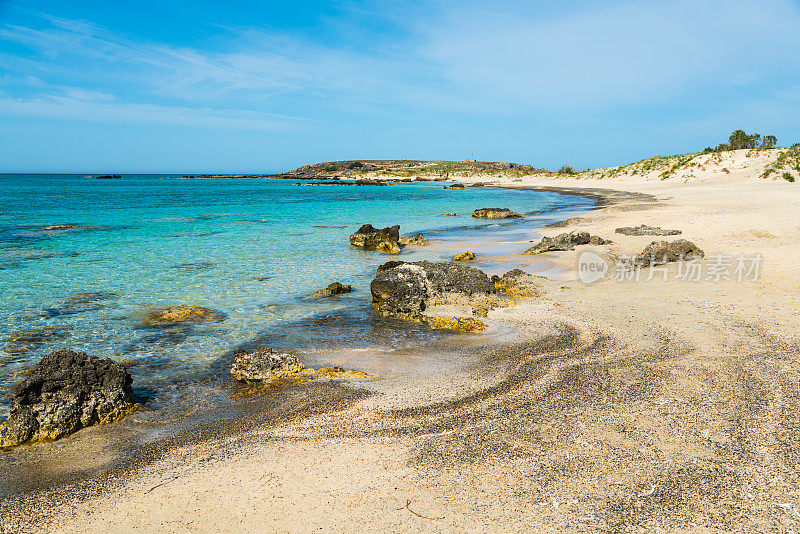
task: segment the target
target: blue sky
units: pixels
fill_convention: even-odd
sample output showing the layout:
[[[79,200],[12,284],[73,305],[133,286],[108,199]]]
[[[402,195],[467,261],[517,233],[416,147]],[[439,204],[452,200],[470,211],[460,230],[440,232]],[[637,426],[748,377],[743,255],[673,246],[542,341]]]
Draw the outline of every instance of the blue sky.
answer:
[[[581,169],[623,163],[658,154],[685,153],[722,142],[734,128],[775,135],[784,146],[800,141],[800,0],[708,0],[528,2],[443,1],[427,2],[347,1],[272,2],[191,0],[122,2],[92,1],[0,0],[0,172],[272,172],[322,160],[399,158],[461,159],[470,155],[482,160],[522,162],[553,169],[567,162]]]

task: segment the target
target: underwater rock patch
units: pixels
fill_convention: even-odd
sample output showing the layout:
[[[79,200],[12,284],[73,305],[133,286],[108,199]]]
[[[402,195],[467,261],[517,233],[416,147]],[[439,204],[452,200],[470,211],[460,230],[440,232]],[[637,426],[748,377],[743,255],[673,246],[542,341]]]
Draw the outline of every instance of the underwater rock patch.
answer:
[[[164,326],[181,325],[214,322],[219,322],[224,320],[224,315],[219,311],[195,305],[177,305],[147,312],[143,317],[142,321],[145,325],[152,326]]]
[[[473,211],[472,216],[476,218],[496,219],[519,218],[524,218],[524,216],[507,208],[481,208]]]

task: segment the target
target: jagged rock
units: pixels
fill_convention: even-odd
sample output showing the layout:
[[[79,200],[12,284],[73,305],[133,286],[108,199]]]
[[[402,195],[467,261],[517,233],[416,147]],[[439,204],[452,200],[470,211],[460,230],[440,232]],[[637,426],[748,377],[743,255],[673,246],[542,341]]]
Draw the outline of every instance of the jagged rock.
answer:
[[[236,380],[248,382],[258,382],[278,380],[296,375],[304,371],[306,367],[292,354],[278,352],[271,348],[263,348],[251,353],[241,352],[236,354],[230,372]]]
[[[425,246],[429,244],[428,240],[424,236],[423,234],[418,234],[411,237],[402,238],[398,241],[402,245],[408,245]]]
[[[144,325],[161,326],[165,326],[184,325],[211,322],[218,322],[223,320],[224,316],[221,312],[211,309],[195,305],[176,305],[165,308],[151,311],[146,313],[143,318]]]
[[[617,228],[614,232],[621,234],[631,236],[659,236],[678,235],[682,233],[682,230],[664,229],[658,227],[648,226],[643,224],[635,227],[625,227]]]
[[[542,295],[544,292],[541,285],[535,283],[536,277],[519,269],[515,269],[506,273],[501,277],[492,277],[497,293],[513,297],[536,297]]]
[[[394,268],[405,263],[406,262],[396,260],[392,260],[380,265],[377,269],[377,273]]]
[[[321,289],[316,291],[313,296],[316,298],[323,298],[350,292],[352,291],[352,285],[345,285],[338,282],[335,282],[328,285],[325,289]]]
[[[588,244],[597,245],[609,244],[611,242],[597,236],[591,236],[588,232],[575,230],[568,233],[563,233],[554,237],[543,237],[539,243],[525,252],[525,254],[537,254],[550,251],[561,251],[574,250],[575,246]]]
[[[699,259],[704,257],[704,252],[693,243],[684,239],[680,239],[672,242],[664,241],[654,241],[644,249],[642,253],[638,255],[633,259],[633,264],[641,266],[657,265],[671,262],[682,261],[689,261],[695,259]]]
[[[450,262],[433,263],[422,260],[422,262],[404,263],[380,269],[371,284],[372,301],[373,307],[379,314],[415,320],[425,320],[422,315],[429,303],[444,304],[452,303],[477,305],[495,292],[494,285],[486,274],[479,270],[462,264]]]
[[[483,208],[473,210],[472,217],[479,218],[494,219],[517,218],[524,218],[524,216],[507,208]]]
[[[377,229],[369,224],[365,224],[360,229],[350,236],[350,243],[354,246],[360,247],[368,249],[373,248],[377,250],[392,254],[398,254],[400,251],[399,242],[400,238],[398,225],[381,229]]]
[[[476,259],[476,255],[474,253],[470,252],[464,252],[455,256],[452,261],[473,261]]]
[[[127,415],[135,406],[131,385],[132,380],[124,366],[109,359],[94,358],[85,353],[64,349],[48,354],[33,368],[25,380],[13,388],[11,393],[12,403],[8,420],[0,426],[0,446],[14,446],[30,441],[49,441],[57,439],[94,424],[113,422]]]

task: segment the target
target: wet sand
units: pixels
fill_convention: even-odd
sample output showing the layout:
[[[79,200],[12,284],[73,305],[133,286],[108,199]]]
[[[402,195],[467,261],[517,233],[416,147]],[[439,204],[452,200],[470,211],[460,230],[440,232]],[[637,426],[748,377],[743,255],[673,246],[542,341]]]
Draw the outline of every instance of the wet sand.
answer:
[[[542,280],[545,297],[490,313],[488,334],[464,339],[463,350],[472,354],[469,365],[432,375],[375,381],[311,383],[284,390],[276,403],[227,424],[203,425],[155,445],[152,454],[103,474],[48,491],[3,499],[2,522],[12,531],[124,531],[361,532],[365,531],[498,532],[790,532],[800,525],[800,363],[798,357],[800,305],[796,207],[800,197],[795,185],[758,179],[750,168],[709,168],[691,180],[654,180],[631,176],[598,181],[536,178],[497,185],[581,189],[604,198],[602,207],[541,231],[547,236],[578,228],[614,241],[612,245],[542,255],[562,270],[558,280]],[[578,282],[575,269],[579,253],[589,249],[609,259],[638,252],[654,238],[615,235],[614,227],[644,224],[673,228],[711,254],[764,254],[763,270],[756,282],[675,281],[676,265],[667,270],[668,280]]]

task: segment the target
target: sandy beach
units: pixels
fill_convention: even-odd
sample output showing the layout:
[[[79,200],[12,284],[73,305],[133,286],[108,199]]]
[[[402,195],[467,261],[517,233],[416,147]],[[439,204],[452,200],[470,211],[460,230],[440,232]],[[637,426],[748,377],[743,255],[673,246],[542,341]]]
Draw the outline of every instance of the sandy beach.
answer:
[[[396,532],[792,532],[800,528],[800,404],[798,244],[800,191],[795,183],[760,176],[775,154],[741,151],[711,158],[662,180],[656,172],[607,176],[458,176],[462,183],[491,181],[495,186],[539,188],[600,198],[599,208],[540,231],[547,237],[577,229],[612,240],[612,244],[541,255],[561,268],[557,277],[540,280],[545,295],[490,312],[485,336],[466,336],[458,349],[473,354],[469,365],[431,377],[306,383],[282,393],[304,401],[296,412],[252,419],[244,426],[204,433],[152,456],[150,460],[44,492],[11,497],[3,501],[0,530],[66,532],[354,532],[373,531]],[[681,280],[677,263],[651,274],[643,269],[639,280],[617,280],[616,265],[660,237],[617,235],[615,228],[642,224],[677,230],[705,252],[701,280]],[[609,262],[608,276],[590,285],[578,280],[578,257],[589,250]],[[758,270],[739,280],[734,270],[737,258],[761,257]],[[726,277],[708,275],[719,254],[731,261]]]

